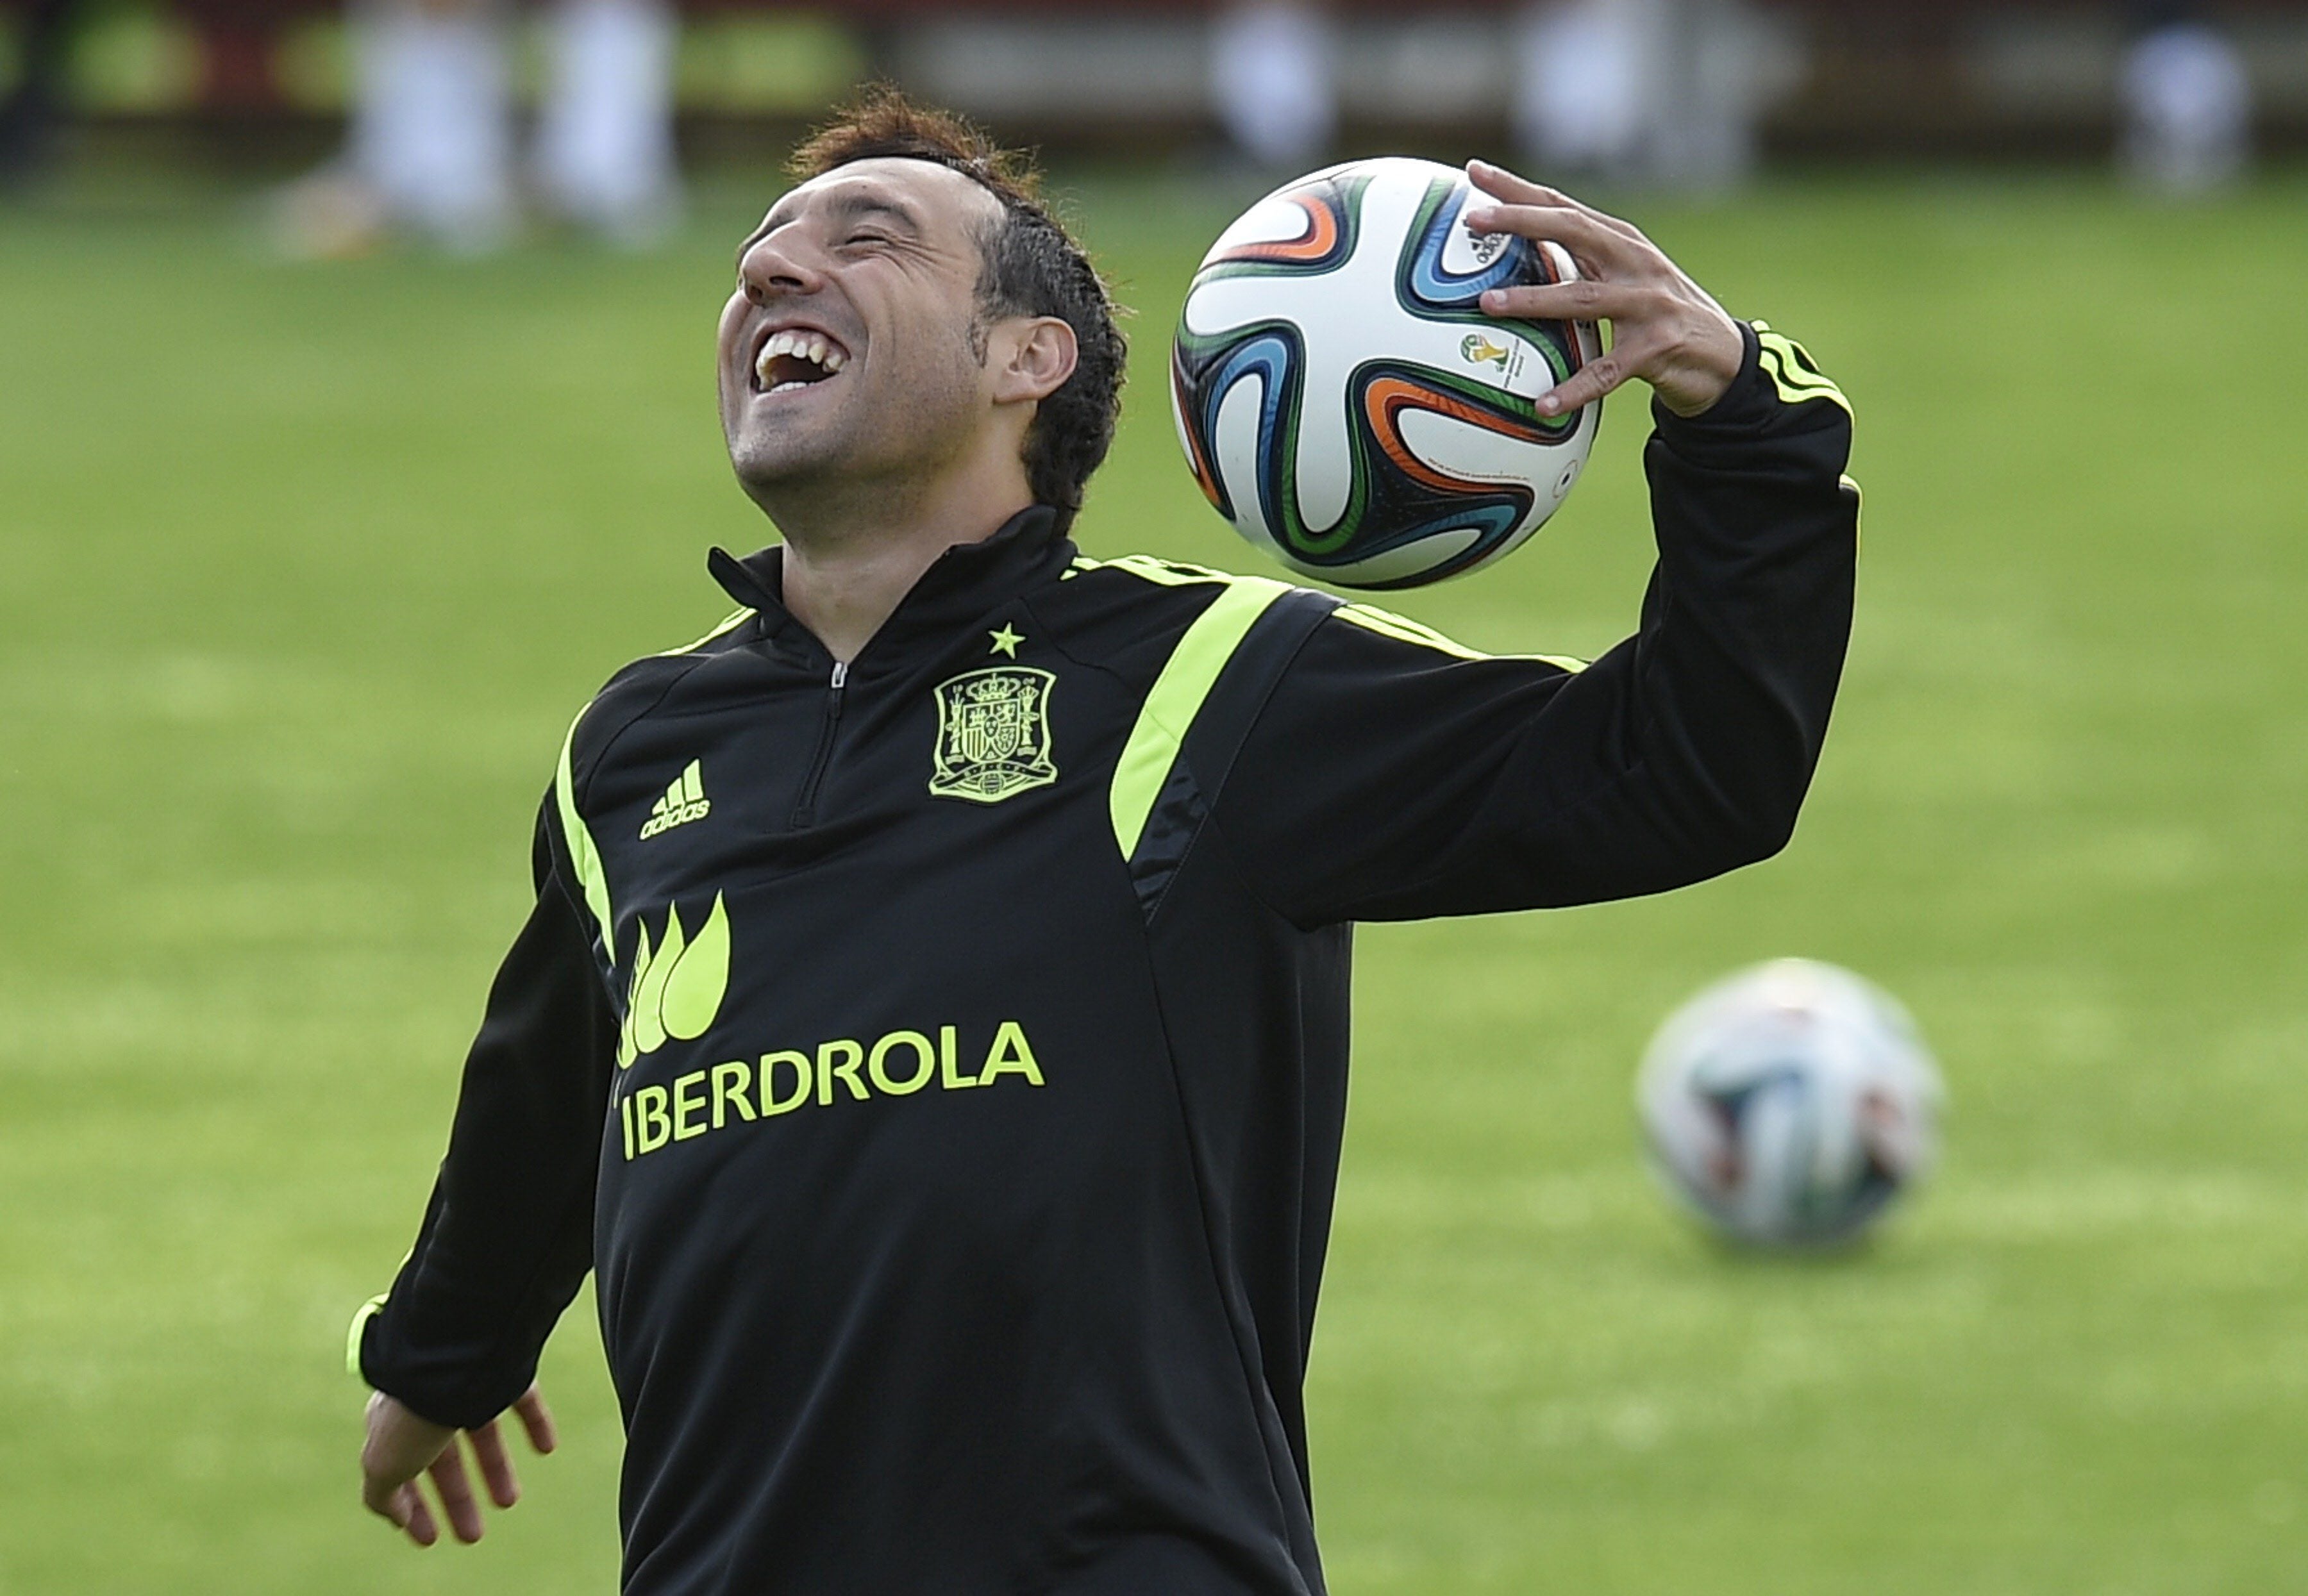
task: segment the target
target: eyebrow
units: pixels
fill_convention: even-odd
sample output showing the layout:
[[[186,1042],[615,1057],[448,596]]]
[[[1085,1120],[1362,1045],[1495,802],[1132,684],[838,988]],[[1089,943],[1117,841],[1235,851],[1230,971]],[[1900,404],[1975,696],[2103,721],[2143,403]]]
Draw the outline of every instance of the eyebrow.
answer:
[[[826,202],[825,210],[835,220],[853,222],[868,215],[886,218],[905,232],[917,238],[921,235],[921,223],[913,210],[897,198],[870,191],[840,192]],[[781,201],[741,244],[736,253],[740,262],[747,251],[770,233],[795,219],[788,214],[780,215]]]

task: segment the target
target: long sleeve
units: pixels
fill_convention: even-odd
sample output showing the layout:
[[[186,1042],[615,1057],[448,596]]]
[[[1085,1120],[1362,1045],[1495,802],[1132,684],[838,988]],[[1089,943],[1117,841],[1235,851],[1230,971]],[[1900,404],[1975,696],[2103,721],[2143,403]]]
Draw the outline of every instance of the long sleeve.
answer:
[[[373,1385],[435,1422],[468,1428],[495,1417],[530,1384],[543,1343],[591,1266],[593,1203],[616,1026],[555,838],[549,796],[539,819],[532,856],[538,903],[500,967],[464,1069],[450,1144],[412,1250],[387,1294],[357,1325],[352,1351],[359,1372]]]
[[[1262,897],[1301,925],[1565,905],[1666,890],[1769,856],[1787,842],[1821,749],[1850,626],[1858,502],[1843,471],[1850,442],[1849,407],[1795,344],[1750,327],[1742,371],[1724,398],[1701,417],[1682,419],[1655,406],[1656,430],[1645,451],[1658,554],[1637,634],[1582,670],[1564,661],[1483,657],[1385,613],[1349,605],[1318,627],[1273,691],[1215,808],[1215,819]]]

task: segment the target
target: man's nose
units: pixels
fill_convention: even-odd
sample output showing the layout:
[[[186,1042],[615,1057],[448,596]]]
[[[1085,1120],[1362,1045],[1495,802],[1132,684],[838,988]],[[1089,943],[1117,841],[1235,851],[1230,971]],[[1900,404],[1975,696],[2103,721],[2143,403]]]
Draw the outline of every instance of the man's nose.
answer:
[[[739,268],[740,284],[747,298],[758,305],[773,298],[812,293],[822,283],[822,272],[805,240],[794,236],[794,229],[781,229],[755,242],[745,253]]]

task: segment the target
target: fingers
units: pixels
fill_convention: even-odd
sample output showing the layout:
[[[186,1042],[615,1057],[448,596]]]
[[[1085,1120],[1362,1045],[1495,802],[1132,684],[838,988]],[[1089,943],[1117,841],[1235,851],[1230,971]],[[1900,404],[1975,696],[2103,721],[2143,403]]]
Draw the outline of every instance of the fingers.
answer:
[[[540,1454],[551,1454],[557,1446],[557,1428],[538,1387],[533,1384],[514,1403],[514,1412],[521,1420],[529,1441],[534,1450]]]
[[[1606,275],[1595,268],[1623,267],[1631,262],[1632,242],[1598,217],[1574,207],[1500,204],[1468,208],[1462,218],[1465,225],[1478,233],[1508,233],[1532,239],[1552,240],[1567,247],[1580,265],[1582,276]]]
[[[438,1540],[438,1528],[422,1495],[412,1482],[389,1486],[373,1480],[365,1481],[363,1494],[364,1506],[400,1528],[419,1547],[430,1547]]]
[[[1642,350],[1615,348],[1582,367],[1535,401],[1536,408],[1544,415],[1554,416],[1574,411],[1606,396],[1622,385],[1641,368]]]
[[[1479,190],[1510,202],[1527,204],[1555,204],[1566,199],[1560,192],[1521,177],[1514,173],[1488,162],[1477,159],[1468,161],[1466,168],[1470,183]]]
[[[1661,401],[1679,415],[1697,415],[1712,404],[1735,377],[1744,346],[1736,327],[1709,296],[1637,228],[1552,189],[1478,160],[1468,166],[1468,181],[1495,202],[1468,205],[1462,219],[1476,232],[1505,232],[1568,248],[1580,269],[1580,281],[1522,286],[1486,291],[1480,306],[1487,315],[1611,324],[1615,334],[1611,349],[1536,401],[1542,415],[1559,416],[1598,400],[1632,377],[1641,377],[1657,390]]]
[[[401,1486],[393,1495],[394,1512],[388,1514],[404,1531],[418,1547],[426,1548],[435,1544],[439,1538],[439,1530],[429,1506],[418,1488],[413,1482]]]
[[[491,1501],[500,1508],[511,1508],[520,1500],[519,1480],[495,1420],[469,1431],[470,1444]]]
[[[412,1481],[430,1454],[440,1451],[441,1437],[450,1434],[415,1418],[392,1399],[380,1393],[371,1397],[366,1412],[367,1433],[361,1454],[363,1505],[400,1528],[418,1547],[429,1547],[439,1540],[438,1525],[422,1494]]]
[[[1587,322],[1639,318],[1657,310],[1657,296],[1648,289],[1589,279],[1557,284],[1528,286],[1485,291],[1479,301],[1481,311],[1493,317]]]
[[[1644,241],[1644,236],[1630,223],[1589,206],[1562,191],[1526,180],[1507,170],[1477,159],[1467,164],[1468,175],[1475,188],[1512,204],[1572,210],[1632,241]]]
[[[463,1543],[473,1544],[482,1538],[484,1529],[480,1511],[470,1487],[461,1450],[453,1445],[444,1449],[426,1471],[432,1478],[452,1534]]]
[[[453,1430],[424,1420],[381,1394],[369,1403],[369,1434],[362,1454],[364,1505],[401,1529],[418,1546],[431,1546],[439,1540],[441,1517],[459,1540],[473,1544],[484,1536],[483,1514]],[[498,1421],[492,1420],[466,1432],[490,1501],[504,1509],[519,1501],[520,1487]],[[513,1404],[530,1442],[540,1453],[551,1452],[558,1443],[554,1419],[534,1385]],[[439,1500],[438,1515],[418,1482],[419,1473],[429,1474]]]

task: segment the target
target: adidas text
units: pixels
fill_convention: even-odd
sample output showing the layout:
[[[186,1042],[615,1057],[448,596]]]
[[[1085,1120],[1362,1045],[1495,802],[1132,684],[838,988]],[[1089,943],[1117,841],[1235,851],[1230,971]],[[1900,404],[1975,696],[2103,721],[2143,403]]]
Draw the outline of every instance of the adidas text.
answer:
[[[700,761],[693,759],[654,805],[650,815],[640,829],[640,839],[647,840],[671,828],[708,817],[711,804],[703,793]]]

